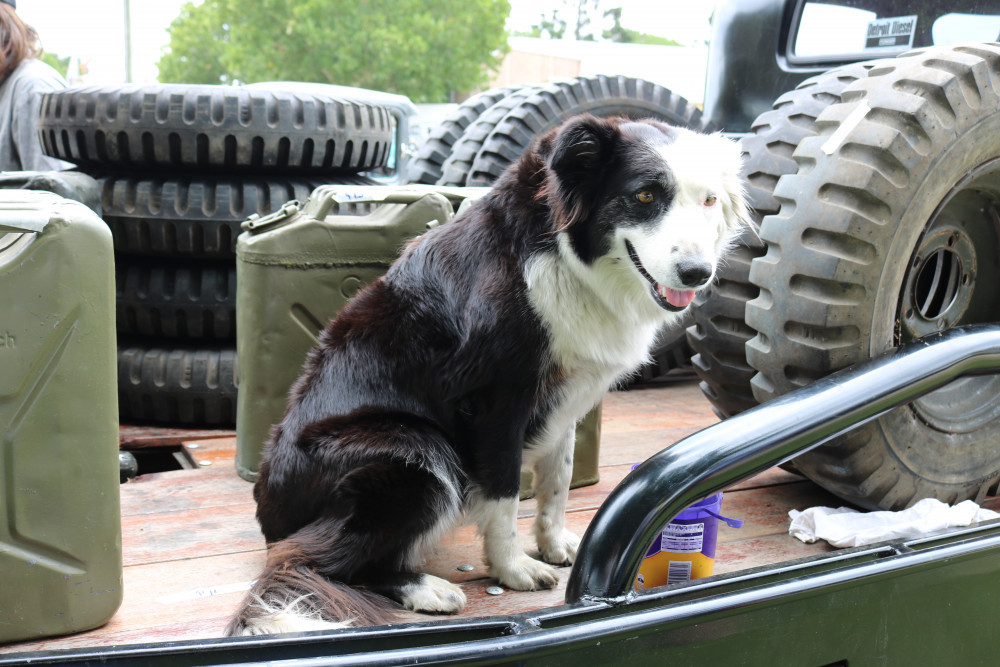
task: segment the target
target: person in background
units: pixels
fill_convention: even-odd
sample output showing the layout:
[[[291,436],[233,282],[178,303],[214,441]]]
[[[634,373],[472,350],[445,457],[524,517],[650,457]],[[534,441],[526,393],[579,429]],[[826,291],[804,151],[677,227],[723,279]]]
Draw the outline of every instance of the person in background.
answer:
[[[38,33],[16,14],[16,0],[0,0],[0,171],[40,171],[71,169],[71,164],[43,154],[37,128],[42,93],[67,87],[65,79],[54,69],[38,59],[41,52]]]

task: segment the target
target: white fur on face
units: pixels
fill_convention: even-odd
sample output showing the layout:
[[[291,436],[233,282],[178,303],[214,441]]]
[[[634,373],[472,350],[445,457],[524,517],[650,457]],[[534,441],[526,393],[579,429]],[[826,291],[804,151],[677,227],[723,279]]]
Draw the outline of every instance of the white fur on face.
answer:
[[[595,392],[591,406],[618,376],[633,369],[645,361],[658,329],[664,322],[678,318],[677,314],[665,311],[654,303],[647,294],[649,287],[635,272],[627,255],[604,255],[589,266],[581,261],[573,249],[567,233],[563,232],[557,236],[557,252],[537,254],[526,265],[525,278],[532,306],[545,323],[550,333],[553,359],[563,367],[594,375],[591,382]]]
[[[743,162],[740,144],[719,134],[707,135],[686,131],[680,133],[674,142],[658,150],[670,166],[682,187],[697,194],[699,189],[705,192],[709,191],[718,196],[721,210],[728,233],[735,233],[742,224],[750,224],[751,215],[744,197],[744,185],[739,175]]]
[[[711,281],[722,257],[735,236],[739,226],[749,215],[743,202],[742,187],[738,177],[741,161],[738,145],[720,135],[704,135],[691,132],[680,132],[674,142],[655,148],[674,177],[674,197],[667,211],[655,224],[620,228],[616,232],[615,251],[623,257],[628,257],[625,240],[632,245],[643,267],[658,283],[671,290],[690,291],[703,286],[686,284],[680,277],[680,266],[694,264],[704,266],[712,272],[705,284]]]
[[[713,273],[740,226],[749,220],[739,175],[742,159],[738,144],[719,135],[707,135],[681,130],[672,144],[649,147],[661,156],[677,190],[674,202],[659,220],[645,225],[622,225],[615,230],[610,252],[586,265],[576,254],[566,233],[559,233],[557,252],[539,254],[527,262],[525,277],[532,305],[548,326],[553,344],[553,359],[561,365],[581,373],[581,359],[597,363],[586,368],[594,384],[602,392],[611,381],[643,363],[659,327],[681,321],[681,313],[663,309],[652,296],[650,283],[638,272],[627,252],[625,241],[631,243],[646,271],[666,288],[690,292],[693,288],[682,283],[678,274],[679,264],[694,261],[706,264]],[[715,204],[705,206],[707,196],[715,195]]]

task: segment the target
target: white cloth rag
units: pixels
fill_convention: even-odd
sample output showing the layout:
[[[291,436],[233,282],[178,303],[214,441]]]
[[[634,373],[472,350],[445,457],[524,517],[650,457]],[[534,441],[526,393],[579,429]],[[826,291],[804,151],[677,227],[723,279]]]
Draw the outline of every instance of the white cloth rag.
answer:
[[[915,537],[950,527],[966,526],[972,523],[1000,517],[997,512],[979,507],[974,501],[966,500],[952,507],[936,499],[923,499],[907,509],[899,511],[883,511],[863,512],[850,508],[813,507],[803,511],[792,510],[788,513],[791,518],[789,534],[806,543],[811,543],[821,539],[836,547],[861,546],[897,538]]]

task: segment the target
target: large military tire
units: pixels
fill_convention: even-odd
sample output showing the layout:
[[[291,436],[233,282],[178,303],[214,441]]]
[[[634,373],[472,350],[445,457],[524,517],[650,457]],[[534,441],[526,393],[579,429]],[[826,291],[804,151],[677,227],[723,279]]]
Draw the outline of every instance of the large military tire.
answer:
[[[820,135],[803,139],[795,153],[799,172],[783,177],[775,189],[781,212],[764,219],[760,235],[768,245],[768,253],[752,262],[750,278],[762,291],[746,306],[746,320],[758,333],[746,346],[749,363],[759,371],[752,382],[755,397],[762,402],[839,369],[935,331],[961,325],[1000,321],[1000,301],[995,297],[1000,280],[1000,44],[972,44],[926,49],[894,62],[883,62],[842,92],[842,103],[831,105],[816,119]],[[917,400],[795,460],[800,471],[841,497],[866,508],[899,509],[927,496],[950,502],[982,498],[1000,478],[1000,377],[965,378]]]
[[[754,229],[745,229],[741,234],[735,247],[728,253],[715,282],[696,297],[689,310],[692,324],[687,328],[686,338],[692,353],[690,363],[699,379],[699,386],[712,405],[715,413],[721,418],[727,418],[757,405],[750,388],[750,381],[756,371],[747,364],[744,345],[755,333],[744,321],[745,304],[757,296],[759,290],[749,282],[750,261],[763,254],[765,248]]]
[[[442,167],[453,151],[453,147],[463,135],[467,127],[477,120],[482,113],[516,89],[512,87],[504,87],[491,89],[475,95],[461,103],[446,116],[421,145],[417,155],[410,164],[408,170],[408,181],[413,183],[436,184],[443,174]]]
[[[305,176],[297,178],[256,176],[233,177],[229,176],[158,174],[98,174],[105,220],[112,231],[116,251],[133,255],[206,259],[235,259],[235,240],[241,231],[240,224],[252,214],[267,215],[293,199],[304,201],[317,186],[329,183],[331,179]],[[356,175],[336,176],[338,182],[370,184],[372,180]],[[344,204],[342,213],[367,213],[369,205]]]
[[[116,262],[116,296],[117,330],[118,334],[190,339],[236,340],[236,266],[231,262],[190,262],[160,261],[119,256]]]
[[[550,83],[528,91],[495,125],[484,140],[472,163],[466,184],[472,186],[490,185],[509,164],[517,160],[535,138],[554,128],[573,115],[587,113],[602,117],[620,115],[632,118],[655,118],[671,124],[692,129],[704,129],[700,110],[682,97],[659,85],[640,79],[622,76],[597,75],[592,77],[578,77],[570,81]]]
[[[154,423],[180,425],[231,426],[235,424],[238,375],[236,350],[233,344],[194,346],[171,343],[159,344],[155,342],[120,339],[118,357],[119,410],[121,421],[129,423]]]
[[[516,90],[501,98],[482,112],[474,121],[467,126],[459,138],[454,142],[451,152],[441,165],[441,175],[435,184],[449,186],[461,186],[472,185],[468,181],[473,164],[487,137],[510,110],[536,88],[530,86]]]
[[[764,254],[765,248],[754,229],[743,232],[719,272],[716,282],[698,295],[690,308],[694,325],[687,329],[688,341],[694,353],[690,361],[700,380],[700,387],[720,417],[729,417],[757,405],[749,383],[756,372],[746,361],[745,343],[757,333],[745,323],[745,304],[758,296],[759,289],[749,281],[751,260]],[[764,216],[777,213],[780,207],[772,192],[781,176],[795,172],[799,166],[791,156],[801,139],[817,134],[816,119],[829,105],[840,101],[840,94],[850,83],[865,76],[874,63],[857,63],[833,69],[806,80],[795,89],[780,96],[769,111],[762,113],[752,124],[752,133],[742,139],[748,198],[758,223]]]
[[[629,386],[653,381],[673,370],[690,369],[690,362],[692,350],[684,334],[684,330],[691,322],[689,313],[685,313],[684,319],[674,327],[662,330],[659,334],[650,352],[651,362],[640,367],[630,381]]]
[[[159,84],[139,86],[75,87],[45,94],[38,127],[45,153],[80,165],[149,168],[274,171],[322,174],[371,170],[385,165],[394,135],[389,111],[377,105],[331,98],[298,91],[262,90],[216,85]]]

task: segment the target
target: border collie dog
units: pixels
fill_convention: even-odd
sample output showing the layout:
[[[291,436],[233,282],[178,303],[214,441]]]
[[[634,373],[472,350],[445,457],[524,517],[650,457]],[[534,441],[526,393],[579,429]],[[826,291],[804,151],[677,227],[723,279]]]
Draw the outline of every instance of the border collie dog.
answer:
[[[358,293],[325,329],[290,394],[288,410],[273,431],[254,491],[259,522],[269,546],[266,566],[228,628],[229,634],[254,634],[389,623],[399,606],[423,612],[450,613],[462,610],[466,597],[457,585],[417,571],[426,552],[447,531],[465,520],[477,523],[490,576],[508,588],[525,591],[553,587],[558,579],[553,565],[572,565],[580,541],[564,524],[576,422],[599,401],[608,388],[643,364],[660,327],[677,322],[697,291],[710,283],[730,241],[749,218],[740,178],[741,154],[737,143],[648,120],[602,119],[585,115],[573,118],[538,140],[468,211],[410,243],[385,276]],[[525,554],[516,533],[521,468],[533,469],[538,510],[533,529],[541,559]]]

